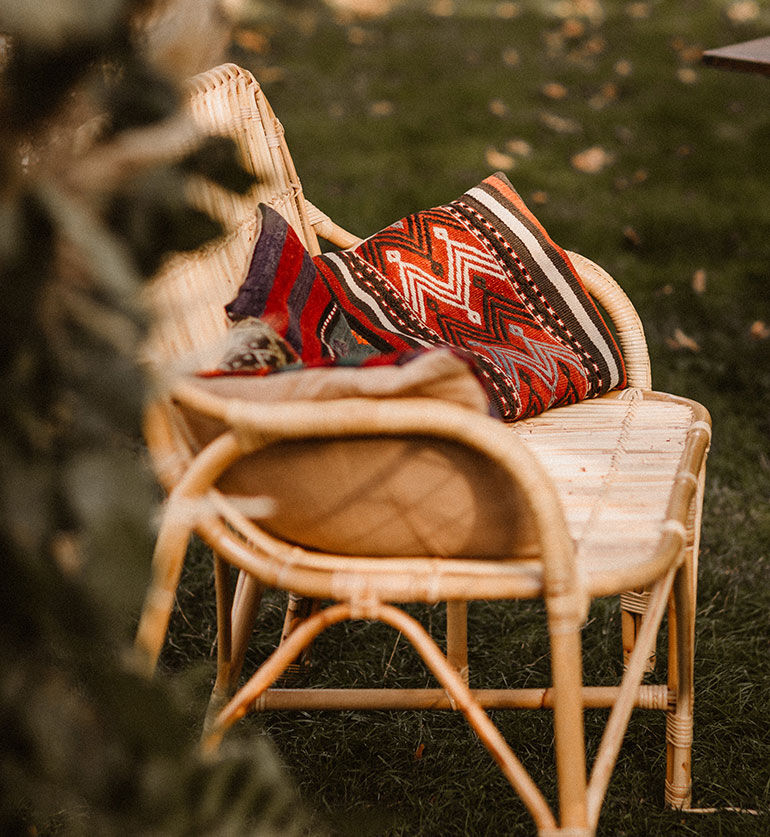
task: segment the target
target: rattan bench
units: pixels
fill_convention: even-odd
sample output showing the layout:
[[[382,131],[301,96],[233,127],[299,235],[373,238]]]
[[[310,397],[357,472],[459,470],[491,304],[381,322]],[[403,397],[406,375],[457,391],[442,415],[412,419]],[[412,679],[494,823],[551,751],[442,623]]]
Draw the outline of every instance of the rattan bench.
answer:
[[[306,201],[280,127],[256,80],[242,68],[227,64],[197,77],[191,84],[191,109],[202,130],[233,136],[260,181],[244,198],[196,183],[196,199],[225,224],[224,237],[196,254],[173,257],[149,289],[148,301],[156,316],[144,358],[159,380],[159,394],[147,414],[146,437],[160,480],[169,493],[155,552],[153,575],[136,641],[151,672],[162,647],[190,534],[196,531],[214,550],[218,597],[218,671],[214,707],[204,744],[213,749],[230,726],[250,709],[397,708],[461,710],[530,811],[541,833],[592,834],[631,712],[637,706],[667,713],[666,802],[675,807],[689,806],[692,729],[694,616],[699,530],[710,422],[706,410],[690,400],[652,391],[647,350],[639,318],[622,290],[603,270],[578,254],[570,254],[588,289],[612,319],[626,363],[629,388],[509,425],[436,399],[345,399],[324,402],[260,403],[216,397],[181,374],[201,364],[229,327],[222,305],[236,294],[256,236],[255,207],[262,200],[283,214],[312,253],[320,253],[319,236],[343,248],[359,242]],[[216,485],[220,476],[241,459],[293,440],[379,440],[385,439],[454,445],[497,471],[522,502],[522,524],[535,545],[503,559],[347,555],[318,552],[272,534]],[[315,637],[333,623],[350,619],[381,619],[410,640],[440,684],[433,689],[279,689],[271,686]],[[471,599],[544,598],[552,655],[552,684],[530,689],[472,689],[467,659],[466,604]],[[484,709],[545,707],[553,711],[560,812],[557,818]],[[621,593],[627,666],[620,686],[584,686],[581,659],[581,630],[592,598]],[[271,656],[233,697],[261,593],[268,585],[332,604],[300,621]],[[448,649],[443,653],[421,625],[396,605],[415,601],[448,603]],[[201,451],[195,450],[179,429],[179,409],[193,410],[221,423],[224,432]],[[607,728],[588,779],[583,734],[585,707],[611,707]],[[659,685],[641,685],[667,607],[670,649],[667,681]],[[229,567],[242,571],[234,593],[229,587]]]

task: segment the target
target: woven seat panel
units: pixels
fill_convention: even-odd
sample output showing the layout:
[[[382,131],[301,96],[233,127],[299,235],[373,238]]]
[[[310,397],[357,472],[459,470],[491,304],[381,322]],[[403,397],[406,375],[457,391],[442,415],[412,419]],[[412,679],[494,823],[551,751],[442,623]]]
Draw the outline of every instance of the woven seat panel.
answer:
[[[517,423],[512,428],[536,454],[551,476],[564,507],[568,528],[575,544],[578,562],[588,578],[624,570],[653,559],[659,541],[675,476],[679,470],[687,436],[694,419],[691,407],[685,402],[660,399],[650,394],[627,392],[623,399],[616,395],[550,411],[532,419]]]
[[[690,401],[647,391],[627,390],[541,414],[537,417],[506,426],[506,432],[515,432],[537,456],[552,479],[563,506],[570,535],[574,541],[579,570],[590,595],[609,595],[652,582],[661,572],[660,562],[672,559],[661,543],[675,479],[685,466],[685,447],[692,430],[704,423],[704,411]],[[542,564],[531,553],[505,559],[346,557],[284,547],[277,543],[270,551],[274,560],[288,566],[329,573],[328,586],[336,598],[368,591],[389,601],[436,601],[461,597],[471,588],[479,598],[537,597],[542,594]],[[297,591],[307,595],[316,594],[297,579]],[[687,525],[683,515],[675,521]]]

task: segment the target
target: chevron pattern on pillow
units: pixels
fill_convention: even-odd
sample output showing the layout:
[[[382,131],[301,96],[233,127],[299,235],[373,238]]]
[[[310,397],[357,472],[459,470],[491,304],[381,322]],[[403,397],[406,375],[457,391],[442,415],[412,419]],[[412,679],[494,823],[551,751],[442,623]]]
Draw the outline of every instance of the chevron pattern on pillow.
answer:
[[[409,215],[365,240],[353,249],[311,258],[288,223],[277,212],[262,204],[262,227],[244,284],[226,310],[234,321],[249,316],[263,317],[307,364],[315,365],[324,360],[358,362],[373,354],[393,355],[447,344],[470,361],[486,389],[494,411],[507,421],[533,416],[549,408],[568,404],[625,386],[626,377],[622,357],[611,334],[564,251],[554,243],[502,173],[496,173],[449,204]]]
[[[445,342],[472,353],[493,401],[504,419],[511,421],[625,386],[623,359],[611,334],[564,251],[554,243],[502,173],[497,173],[449,204],[408,216],[370,237],[353,250],[316,257],[314,261],[335,298],[340,302],[352,330],[376,346],[384,332],[392,346],[393,335],[415,347]]]

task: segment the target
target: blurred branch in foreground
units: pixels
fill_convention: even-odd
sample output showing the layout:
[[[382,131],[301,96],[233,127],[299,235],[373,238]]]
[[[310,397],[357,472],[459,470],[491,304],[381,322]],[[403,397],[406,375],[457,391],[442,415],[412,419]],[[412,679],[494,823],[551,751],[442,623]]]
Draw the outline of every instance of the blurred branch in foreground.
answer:
[[[186,200],[189,171],[213,178],[227,188],[248,188],[230,145],[198,136],[179,108],[179,81],[225,55],[236,4],[185,0],[152,4],[138,0],[6,0],[0,12],[0,265],[4,291],[0,297],[0,379],[3,389],[0,430],[0,538],[6,578],[1,588],[0,699],[0,832],[5,833],[131,834],[295,833],[299,816],[268,743],[259,740],[205,764],[197,755],[195,728],[183,707],[195,703],[187,687],[145,682],[127,669],[121,661],[147,575],[156,489],[142,462],[139,428],[145,385],[135,357],[145,330],[139,290],[168,252],[197,247],[217,233],[218,225]]]

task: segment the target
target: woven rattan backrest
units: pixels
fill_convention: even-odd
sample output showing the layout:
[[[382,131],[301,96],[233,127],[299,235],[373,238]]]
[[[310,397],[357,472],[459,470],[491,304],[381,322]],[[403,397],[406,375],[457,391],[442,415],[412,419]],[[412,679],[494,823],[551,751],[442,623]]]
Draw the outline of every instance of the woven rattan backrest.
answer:
[[[174,376],[181,371],[204,368],[220,356],[228,324],[223,306],[233,298],[245,275],[257,230],[256,208],[260,202],[268,204],[285,217],[312,253],[320,252],[317,238],[309,220],[301,185],[283,136],[283,130],[257,82],[249,72],[233,64],[226,64],[195,77],[190,83],[189,108],[198,129],[206,134],[229,136],[236,142],[245,168],[256,176],[258,182],[244,195],[237,195],[202,179],[195,180],[190,187],[193,202],[208,212],[224,226],[224,237],[193,253],[175,255],[167,262],[148,288],[147,302],[151,312],[152,326],[142,357],[157,374]]]
[[[253,75],[235,64],[225,64],[194,77],[189,84],[189,109],[200,132],[232,137],[240,150],[243,165],[257,177],[257,184],[242,197],[201,179],[191,182],[192,199],[221,222],[227,232],[223,238],[196,253],[176,256],[167,263],[150,288],[147,296],[154,323],[144,356],[153,369],[173,376],[186,367],[200,369],[220,356],[228,324],[223,306],[234,297],[246,271],[256,234],[256,208],[259,202],[267,203],[287,219],[313,256],[321,251],[315,230],[340,247],[354,246],[360,239],[340,228],[306,200],[283,134],[283,129]],[[618,284],[603,270],[579,254],[570,253],[590,293],[606,309],[616,329],[626,364],[629,386],[651,388],[650,363],[643,328],[636,311]]]
[[[301,185],[284,139],[283,127],[276,118],[258,83],[249,72],[233,64],[226,64],[196,76],[191,82],[190,109],[199,128],[207,132],[233,137],[240,151],[243,164],[259,181],[244,197],[207,184],[203,187],[197,183],[195,198],[229,230],[252,217],[257,203],[264,202],[283,215],[297,232],[305,245],[314,254],[319,251],[316,235],[308,219]]]

